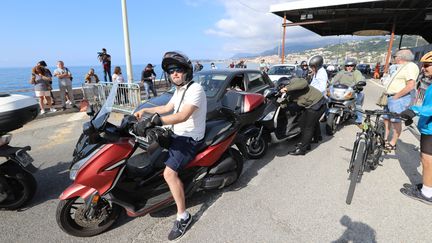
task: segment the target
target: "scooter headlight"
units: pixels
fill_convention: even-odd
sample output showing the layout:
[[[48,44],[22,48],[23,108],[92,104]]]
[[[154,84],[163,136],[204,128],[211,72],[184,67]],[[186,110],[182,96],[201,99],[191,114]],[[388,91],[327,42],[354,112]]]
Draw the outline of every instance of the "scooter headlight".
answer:
[[[263,119],[263,121],[268,121],[273,119],[275,112],[276,111],[272,111],[268,113]]]
[[[100,149],[97,149],[94,151],[89,155],[75,163],[70,169],[70,175],[69,175],[71,180],[75,180],[76,176],[78,172],[97,152],[99,152]]]
[[[69,175],[71,180],[75,180],[77,174],[80,168],[88,161],[88,157],[87,157],[83,159],[82,159],[74,164],[71,168],[70,171],[70,175]]]

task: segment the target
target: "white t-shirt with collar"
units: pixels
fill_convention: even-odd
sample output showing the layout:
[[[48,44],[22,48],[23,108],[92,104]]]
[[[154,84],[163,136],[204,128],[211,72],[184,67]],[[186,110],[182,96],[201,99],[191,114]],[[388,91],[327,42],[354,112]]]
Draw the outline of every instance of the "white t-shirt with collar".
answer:
[[[207,105],[206,95],[201,85],[197,83],[192,83],[186,91],[186,88],[187,84],[179,88],[177,87],[172,97],[169,102],[170,103],[174,104],[174,112],[178,110],[176,109],[181,105],[178,112],[181,112],[183,104],[187,104],[192,105],[197,107],[198,109],[194,111],[190,117],[184,122],[173,125],[173,132],[177,135],[181,136],[192,137],[196,141],[203,139],[205,134],[206,121]],[[183,93],[185,90],[186,92],[183,99],[182,104],[180,103]]]

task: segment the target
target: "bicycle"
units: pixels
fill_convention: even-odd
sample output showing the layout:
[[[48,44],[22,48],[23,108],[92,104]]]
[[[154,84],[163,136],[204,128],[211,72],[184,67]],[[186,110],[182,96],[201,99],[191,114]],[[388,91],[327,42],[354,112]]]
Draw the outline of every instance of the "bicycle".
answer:
[[[350,182],[348,193],[346,199],[347,205],[351,204],[356,185],[360,181],[365,169],[374,170],[378,167],[383,152],[386,152],[384,135],[385,131],[384,123],[382,119],[380,119],[382,115],[387,115],[391,117],[395,117],[400,118],[399,114],[380,110],[358,110],[367,116],[362,124],[362,132],[357,132],[348,170]],[[371,116],[376,116],[374,123],[372,123]]]

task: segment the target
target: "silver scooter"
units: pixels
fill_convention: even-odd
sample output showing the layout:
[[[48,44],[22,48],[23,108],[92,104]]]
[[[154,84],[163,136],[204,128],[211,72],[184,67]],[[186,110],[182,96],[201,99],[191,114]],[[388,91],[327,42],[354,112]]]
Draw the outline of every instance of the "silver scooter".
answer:
[[[358,81],[354,86],[350,87],[346,85],[342,84],[335,84],[329,87],[327,95],[329,97],[328,108],[326,115],[326,131],[327,135],[333,135],[337,130],[339,125],[348,120],[356,117],[356,101],[358,94],[362,91],[364,86],[366,85],[366,81]]]

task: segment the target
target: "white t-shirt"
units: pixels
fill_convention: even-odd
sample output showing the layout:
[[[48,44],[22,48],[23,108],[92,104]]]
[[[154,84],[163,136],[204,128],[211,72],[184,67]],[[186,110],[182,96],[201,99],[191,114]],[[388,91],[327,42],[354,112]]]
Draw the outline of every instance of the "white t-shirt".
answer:
[[[326,70],[325,71],[324,67],[321,67],[316,74],[317,75],[314,75],[310,85],[315,88],[319,90],[321,93],[325,95],[327,84],[328,78]]]
[[[123,78],[122,74],[113,74],[112,76],[112,80],[117,82],[120,83],[124,83],[124,76]]]
[[[184,104],[192,105],[197,107],[198,109],[194,111],[190,117],[184,122],[173,125],[173,131],[176,135],[190,137],[197,141],[203,139],[205,134],[206,121],[207,105],[206,95],[201,85],[197,83],[193,83],[187,90],[184,96],[182,103],[178,112],[181,112]],[[174,112],[178,110],[183,93],[186,89],[187,85],[185,85],[179,88],[177,87],[169,103],[174,104]]]

